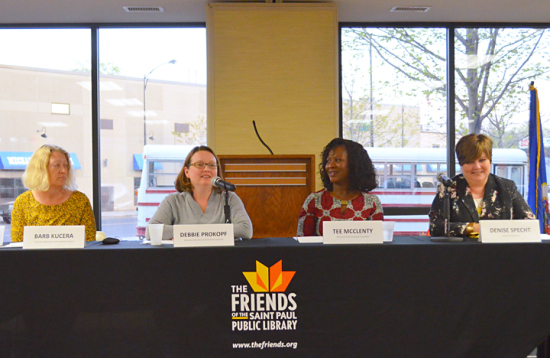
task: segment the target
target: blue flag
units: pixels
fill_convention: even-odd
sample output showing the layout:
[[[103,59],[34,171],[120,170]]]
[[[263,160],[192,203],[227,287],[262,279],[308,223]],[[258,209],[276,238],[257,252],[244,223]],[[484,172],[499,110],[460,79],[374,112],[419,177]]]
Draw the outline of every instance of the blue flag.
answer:
[[[548,222],[548,203],[546,169],[544,150],[543,136],[540,118],[538,95],[537,89],[534,86],[534,82],[531,82],[530,89],[530,110],[529,133],[529,176],[528,203],[531,209],[540,223],[540,229],[541,233],[549,233]]]

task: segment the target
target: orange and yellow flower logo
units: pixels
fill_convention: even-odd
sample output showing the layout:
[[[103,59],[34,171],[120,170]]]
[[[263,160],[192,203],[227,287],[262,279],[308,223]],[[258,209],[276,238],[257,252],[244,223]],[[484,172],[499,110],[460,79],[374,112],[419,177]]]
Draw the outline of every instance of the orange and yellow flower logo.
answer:
[[[254,292],[284,292],[297,271],[282,271],[282,260],[281,260],[269,268],[258,261],[256,261],[256,272],[243,272],[244,275]]]

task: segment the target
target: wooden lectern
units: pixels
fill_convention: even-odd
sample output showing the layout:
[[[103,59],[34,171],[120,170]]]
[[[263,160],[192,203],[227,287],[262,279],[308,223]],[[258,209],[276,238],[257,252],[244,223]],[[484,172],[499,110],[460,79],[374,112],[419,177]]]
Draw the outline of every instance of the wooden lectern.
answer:
[[[292,237],[296,236],[298,218],[302,205],[309,194],[315,191],[315,155],[220,155],[219,157],[224,178],[237,186],[236,192],[242,200],[253,225],[253,238],[278,237]]]

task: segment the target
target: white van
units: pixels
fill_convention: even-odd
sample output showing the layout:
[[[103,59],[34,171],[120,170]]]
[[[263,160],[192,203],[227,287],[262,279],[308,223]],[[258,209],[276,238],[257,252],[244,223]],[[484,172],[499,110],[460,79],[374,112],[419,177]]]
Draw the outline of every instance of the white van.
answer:
[[[196,146],[192,145],[145,145],[143,151],[143,166],[140,186],[137,192],[137,237],[145,237],[145,231],[147,223],[152,217],[160,203],[168,194],[176,192],[175,185],[175,180],[181,169],[188,153]]]

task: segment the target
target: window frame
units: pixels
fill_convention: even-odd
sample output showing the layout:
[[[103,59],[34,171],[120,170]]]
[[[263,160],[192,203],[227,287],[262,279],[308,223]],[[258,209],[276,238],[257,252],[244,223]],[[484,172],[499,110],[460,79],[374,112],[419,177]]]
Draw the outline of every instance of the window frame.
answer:
[[[99,32],[101,29],[118,28],[206,28],[206,22],[154,22],[150,23],[83,23],[49,24],[42,23],[32,24],[0,24],[0,30],[7,29],[17,30],[34,29],[89,29],[91,33],[90,39],[91,53],[91,95],[92,147],[92,175],[93,181],[92,185],[93,195],[91,199],[95,218],[96,228],[98,231],[102,231],[101,184],[101,176],[100,135],[101,128],[100,109],[100,100],[99,43],[100,39]]]

